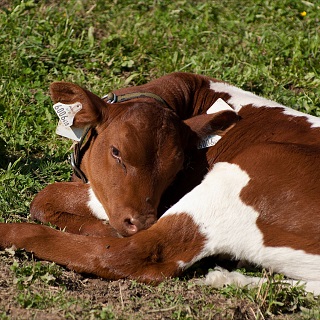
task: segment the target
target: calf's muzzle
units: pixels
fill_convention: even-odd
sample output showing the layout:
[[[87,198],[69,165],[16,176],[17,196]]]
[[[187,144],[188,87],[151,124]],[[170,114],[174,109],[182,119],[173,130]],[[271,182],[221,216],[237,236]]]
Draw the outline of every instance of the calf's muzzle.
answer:
[[[122,225],[118,226],[114,226],[122,236],[130,236],[142,230],[148,229],[150,227],[155,223],[157,219],[157,215],[155,210],[151,211],[146,214],[137,215],[131,214],[126,215],[124,219],[123,220]]]

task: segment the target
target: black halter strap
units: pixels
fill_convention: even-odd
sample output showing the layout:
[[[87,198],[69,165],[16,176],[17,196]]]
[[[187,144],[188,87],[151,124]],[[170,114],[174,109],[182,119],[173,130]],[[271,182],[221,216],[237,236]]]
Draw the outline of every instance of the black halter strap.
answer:
[[[81,138],[79,142],[74,145],[73,151],[70,155],[69,160],[74,173],[80,179],[85,183],[89,182],[86,176],[82,170],[80,168],[81,157],[80,156],[81,148],[91,128],[92,127],[87,127],[84,131]]]
[[[73,151],[70,156],[70,163],[74,173],[77,177],[81,179],[85,183],[89,182],[87,178],[83,171],[80,169],[81,157],[81,153],[82,147],[90,130],[93,128],[87,127],[84,132],[79,142],[75,144]],[[130,93],[121,95],[115,95],[114,93],[110,93],[102,97],[103,101],[107,99],[106,103],[118,103],[130,100],[139,98],[144,97],[152,98],[164,104],[168,108],[173,111],[174,111],[170,106],[164,99],[157,95],[153,93],[147,92],[138,92],[134,93]]]

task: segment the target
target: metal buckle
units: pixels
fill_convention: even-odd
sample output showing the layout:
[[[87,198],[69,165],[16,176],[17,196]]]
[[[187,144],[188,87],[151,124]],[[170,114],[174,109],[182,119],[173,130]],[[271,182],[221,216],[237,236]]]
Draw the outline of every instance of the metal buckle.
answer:
[[[111,103],[110,104],[117,102],[118,98],[117,95],[111,92],[111,93],[108,94],[102,97],[103,101],[105,99],[107,99],[107,103]]]

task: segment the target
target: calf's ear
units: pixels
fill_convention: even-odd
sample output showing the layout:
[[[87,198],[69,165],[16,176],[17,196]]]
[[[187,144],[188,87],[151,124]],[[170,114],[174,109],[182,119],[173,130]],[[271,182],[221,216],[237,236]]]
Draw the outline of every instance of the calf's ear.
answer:
[[[82,88],[78,85],[66,82],[55,82],[50,85],[50,94],[52,99],[54,103],[60,102],[64,104],[73,104],[79,101],[82,105],[82,109],[76,113],[74,120],[73,125],[80,128],[89,125],[93,126],[97,124],[102,120],[104,113],[106,113],[107,105],[103,100],[94,94],[87,90]]]
[[[210,135],[214,135],[214,134],[222,136],[226,134],[240,119],[240,116],[234,111],[229,110],[225,111],[221,111],[216,113],[210,114],[204,114],[193,117],[186,120],[183,122],[191,129],[192,133],[187,146],[191,147],[198,144],[198,142]]]

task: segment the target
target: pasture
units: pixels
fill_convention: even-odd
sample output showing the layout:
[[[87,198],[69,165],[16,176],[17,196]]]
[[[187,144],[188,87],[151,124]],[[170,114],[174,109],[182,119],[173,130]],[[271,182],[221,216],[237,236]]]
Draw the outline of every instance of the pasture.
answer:
[[[0,0],[0,192],[0,222],[21,222],[29,220],[29,205],[35,194],[50,182],[68,180],[72,173],[67,159],[73,142],[55,135],[57,121],[48,92],[49,83],[61,80],[74,82],[101,96],[116,88],[141,84],[175,70],[203,74],[220,79],[303,112],[320,117],[320,1],[304,1],[276,0],[270,1],[238,0],[206,1],[116,0],[112,1],[74,0],[62,4],[57,0],[35,1],[12,1]],[[279,283],[280,275],[271,276],[264,270],[242,270],[248,273],[262,273],[270,281],[256,289],[227,287],[221,290],[200,286],[196,282],[206,267],[205,263],[197,265],[186,273],[185,278],[168,280],[157,287],[143,285],[133,281],[107,281],[73,273],[53,264],[39,261],[22,251],[0,251],[0,318],[5,319],[33,318],[38,319],[267,319],[320,319],[320,300],[304,292],[301,287],[291,288]]]

